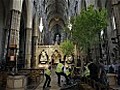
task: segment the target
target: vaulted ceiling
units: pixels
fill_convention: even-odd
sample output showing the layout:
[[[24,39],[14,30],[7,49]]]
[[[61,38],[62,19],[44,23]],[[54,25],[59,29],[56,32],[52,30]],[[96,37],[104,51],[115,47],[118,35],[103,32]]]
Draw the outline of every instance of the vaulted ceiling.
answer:
[[[45,11],[46,11],[47,17],[47,21],[50,28],[52,28],[54,25],[59,24],[62,28],[64,26],[67,19],[67,11],[68,13],[67,9],[67,5],[66,2],[67,4],[66,0],[48,0],[47,3]]]

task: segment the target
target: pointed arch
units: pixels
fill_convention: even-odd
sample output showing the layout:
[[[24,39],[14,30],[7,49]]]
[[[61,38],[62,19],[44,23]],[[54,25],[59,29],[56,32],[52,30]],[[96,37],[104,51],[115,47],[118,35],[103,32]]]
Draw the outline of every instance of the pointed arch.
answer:
[[[52,64],[56,64],[60,62],[58,61],[61,61],[62,56],[60,52],[58,50],[54,50],[53,54],[51,55],[52,63]]]
[[[39,63],[47,63],[49,59],[49,57],[46,51],[43,49],[39,55]]]

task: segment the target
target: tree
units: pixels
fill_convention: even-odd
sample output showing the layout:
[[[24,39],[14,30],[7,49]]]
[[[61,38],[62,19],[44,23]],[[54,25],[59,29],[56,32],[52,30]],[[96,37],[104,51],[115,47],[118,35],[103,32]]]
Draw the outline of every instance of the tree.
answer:
[[[70,40],[66,40],[60,44],[61,51],[62,51],[64,55],[68,56],[72,54],[73,54],[74,50],[74,45]]]
[[[80,14],[81,15],[75,16],[77,17],[72,18],[71,22],[72,26],[72,38],[76,44],[80,47],[81,47],[86,51],[95,41],[97,36],[98,39],[98,33],[101,33],[99,32],[107,27],[107,14],[106,9],[96,10],[92,5],[88,7],[87,10],[82,10]]]

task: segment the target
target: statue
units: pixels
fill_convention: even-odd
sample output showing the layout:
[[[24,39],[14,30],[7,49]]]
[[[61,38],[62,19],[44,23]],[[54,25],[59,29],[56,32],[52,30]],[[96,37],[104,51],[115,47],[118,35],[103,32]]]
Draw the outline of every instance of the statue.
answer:
[[[44,62],[48,61],[47,53],[44,51],[42,51],[40,55],[40,63],[41,61],[43,62],[46,61]]]
[[[59,35],[58,34],[56,35],[55,44],[57,44],[59,43]]]

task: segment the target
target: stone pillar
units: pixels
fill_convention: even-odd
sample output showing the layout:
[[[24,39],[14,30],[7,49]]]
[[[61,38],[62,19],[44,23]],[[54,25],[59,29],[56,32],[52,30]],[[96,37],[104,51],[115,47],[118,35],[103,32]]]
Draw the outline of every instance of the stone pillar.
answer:
[[[10,67],[10,63],[11,63],[11,67],[16,67],[14,66],[18,67],[16,66],[17,64],[17,59],[19,51],[19,35],[20,21],[21,12],[19,10],[11,9],[10,13],[10,17],[9,32],[8,39],[7,54],[7,62]],[[14,64],[10,62],[10,61],[14,61]]]
[[[32,45],[33,45],[32,48],[32,68],[33,68],[37,67],[38,63],[37,58],[37,53],[38,39],[38,18],[37,13],[34,20],[34,27],[32,39],[33,40]]]
[[[31,53],[32,39],[32,28],[26,28],[26,40],[25,53],[25,68],[31,68]]]
[[[31,56],[32,42],[32,26],[33,22],[32,24],[33,20],[33,11],[34,13],[33,9],[34,11],[33,7],[33,3],[31,3],[31,0],[23,0],[25,1],[27,5],[26,8],[27,12],[26,23],[26,29],[25,33],[26,37],[25,35],[26,39],[25,50],[25,68],[31,68]],[[15,0],[18,1],[20,0]]]
[[[120,49],[120,9],[119,11],[120,7],[119,9],[120,3],[119,4],[120,1],[118,0],[112,0],[113,13],[114,13],[116,25],[117,31],[117,33],[118,45]],[[119,58],[120,56],[120,50],[119,52]]]
[[[18,49],[19,47],[19,32],[20,24],[20,20],[21,12],[17,10],[11,10],[11,16],[12,14],[11,19],[10,23],[11,23],[9,30],[10,28],[10,36],[9,41],[10,39],[9,45],[16,45]]]

